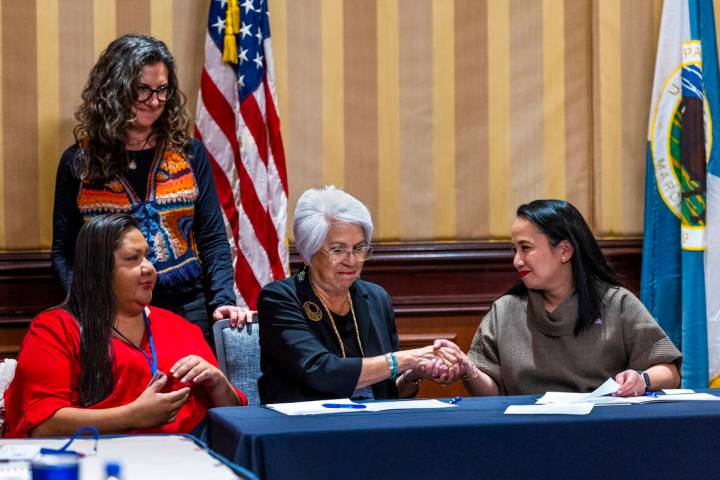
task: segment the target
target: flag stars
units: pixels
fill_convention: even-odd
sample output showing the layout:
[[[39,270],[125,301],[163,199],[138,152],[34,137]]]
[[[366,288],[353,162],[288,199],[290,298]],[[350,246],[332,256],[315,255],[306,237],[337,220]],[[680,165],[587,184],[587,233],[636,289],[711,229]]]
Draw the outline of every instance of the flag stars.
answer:
[[[251,29],[252,25],[248,25],[243,22],[242,21],[242,25],[240,29],[241,37],[243,39],[247,36],[252,36]]]
[[[259,45],[263,40],[263,34],[261,29],[259,28],[258,27],[258,31],[255,36],[258,40]]]
[[[245,63],[243,62],[249,61],[247,54],[248,53],[248,49],[243,49],[245,48],[240,47],[240,51],[238,55],[238,60],[240,64]]]
[[[227,4],[227,0],[214,0],[221,4],[221,8],[225,8],[226,4]]]
[[[255,57],[253,60],[254,63],[255,61],[256,67],[256,68],[261,69],[263,65],[263,56],[260,55],[259,52],[257,52]]]
[[[246,14],[250,11],[256,11],[254,7],[253,2],[252,0],[245,0],[241,7],[245,9],[245,14]]]
[[[219,17],[217,17],[217,19],[216,23],[211,26],[217,28],[217,32],[219,36],[222,32],[225,28],[225,20]]]
[[[237,82],[240,88],[243,88],[245,86],[244,81],[244,75],[240,75]]]

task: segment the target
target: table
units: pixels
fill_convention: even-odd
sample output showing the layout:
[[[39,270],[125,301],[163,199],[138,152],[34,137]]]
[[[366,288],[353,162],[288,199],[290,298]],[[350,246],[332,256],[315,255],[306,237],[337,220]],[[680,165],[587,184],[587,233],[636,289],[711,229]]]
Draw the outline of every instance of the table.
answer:
[[[227,466],[213,457],[190,435],[136,435],[132,436],[100,436],[98,443],[97,454],[93,453],[95,439],[85,437],[76,439],[69,448],[87,455],[80,459],[80,480],[99,480],[105,478],[104,463],[109,460],[119,461],[122,467],[121,478],[125,480],[143,479],[164,480],[192,480],[205,479],[224,480],[237,480],[238,476]],[[0,439],[0,446],[7,445],[29,444],[47,448],[59,448],[66,443],[67,438],[41,438],[39,439]],[[0,463],[0,478],[29,479],[30,475],[27,463]]]
[[[676,478],[719,478],[720,474],[716,459],[720,450],[720,402],[685,402],[619,406],[598,406],[587,416],[502,415],[509,404],[533,404],[537,396],[506,397],[464,398],[455,409],[375,412],[352,412],[330,415],[289,417],[262,407],[229,407],[213,409],[209,412],[208,445],[221,455],[252,470],[264,479],[310,479],[445,478],[539,479]],[[702,390],[719,395],[720,390]]]

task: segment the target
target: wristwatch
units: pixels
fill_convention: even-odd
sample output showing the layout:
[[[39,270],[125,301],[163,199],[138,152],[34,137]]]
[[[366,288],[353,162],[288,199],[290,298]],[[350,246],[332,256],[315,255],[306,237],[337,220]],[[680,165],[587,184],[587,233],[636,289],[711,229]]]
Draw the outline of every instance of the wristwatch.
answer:
[[[643,377],[645,385],[645,392],[649,391],[651,386],[651,381],[648,373],[645,371],[638,370],[637,372]]]

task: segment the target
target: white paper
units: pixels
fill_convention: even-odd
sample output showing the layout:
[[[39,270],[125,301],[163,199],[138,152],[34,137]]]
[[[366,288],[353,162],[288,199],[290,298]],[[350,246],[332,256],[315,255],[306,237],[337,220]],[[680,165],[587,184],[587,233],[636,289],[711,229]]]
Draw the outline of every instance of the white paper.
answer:
[[[586,394],[559,392],[548,392],[535,403],[541,405],[568,405],[583,402],[588,402],[599,406],[641,404],[659,402],[694,401],[719,401],[720,397],[705,393],[675,393],[667,395],[650,396],[620,397],[605,396],[599,397],[592,397]],[[681,392],[685,389],[674,389]]]
[[[10,461],[9,463],[0,463],[0,480],[31,480],[30,466],[28,461]]]
[[[285,403],[269,404],[266,407],[287,415],[312,415],[369,412],[375,412],[391,410],[410,409],[428,409],[449,408],[457,406],[436,400],[410,400],[364,403],[360,404],[348,399],[333,399],[327,400]],[[322,405],[326,404],[355,405],[364,405],[365,408],[329,408]]]
[[[692,393],[688,394],[660,395],[656,397],[635,397],[642,399],[650,399],[643,402],[639,403],[656,402],[663,402],[686,401],[716,401],[720,400],[720,397],[707,393]]]
[[[428,400],[413,400],[393,401],[369,403],[365,404],[367,407],[367,411],[373,411],[373,412],[390,410],[411,409],[433,409],[452,408],[458,405],[451,404],[433,399]]]
[[[563,415],[587,415],[592,411],[594,404],[587,402],[585,403],[553,404],[517,405],[512,405],[507,407],[504,414],[529,414],[536,415],[540,414]]]
[[[691,389],[664,389],[661,391],[667,395],[690,394],[695,393],[695,391]]]
[[[342,408],[331,408],[323,407],[323,404],[349,404],[351,405],[356,403],[349,399],[331,399],[325,400],[298,402],[285,403],[267,404],[266,407],[287,415],[307,415],[328,414],[351,413],[356,413],[366,411],[366,409]]]
[[[705,393],[693,393],[689,394],[681,394],[665,395],[651,396],[621,397],[603,397],[612,399],[614,400],[608,404],[618,405],[625,404],[641,404],[663,402],[692,401],[716,401],[720,400],[720,397]],[[596,403],[596,405],[600,405],[600,403]]]
[[[551,392],[548,392],[535,402],[540,405],[551,404],[565,404],[589,402],[597,404],[611,404],[622,403],[622,399],[616,399],[616,397],[608,397],[607,395],[614,393],[618,390],[619,386],[612,378],[608,378],[603,384],[590,393]]]
[[[600,397],[612,394],[616,392],[619,388],[619,384],[612,378],[608,378],[604,383],[593,391],[589,396],[592,397]]]
[[[31,460],[40,453],[41,446],[34,444],[16,444],[12,445],[3,445],[0,449],[0,460]]]

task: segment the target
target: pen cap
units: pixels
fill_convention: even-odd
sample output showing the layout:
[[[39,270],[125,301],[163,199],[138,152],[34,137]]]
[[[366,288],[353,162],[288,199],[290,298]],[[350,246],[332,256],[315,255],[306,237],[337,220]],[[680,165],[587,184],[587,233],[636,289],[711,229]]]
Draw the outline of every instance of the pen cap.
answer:
[[[105,465],[105,475],[106,480],[119,480],[121,472],[121,466],[119,462],[115,461],[108,461]]]

